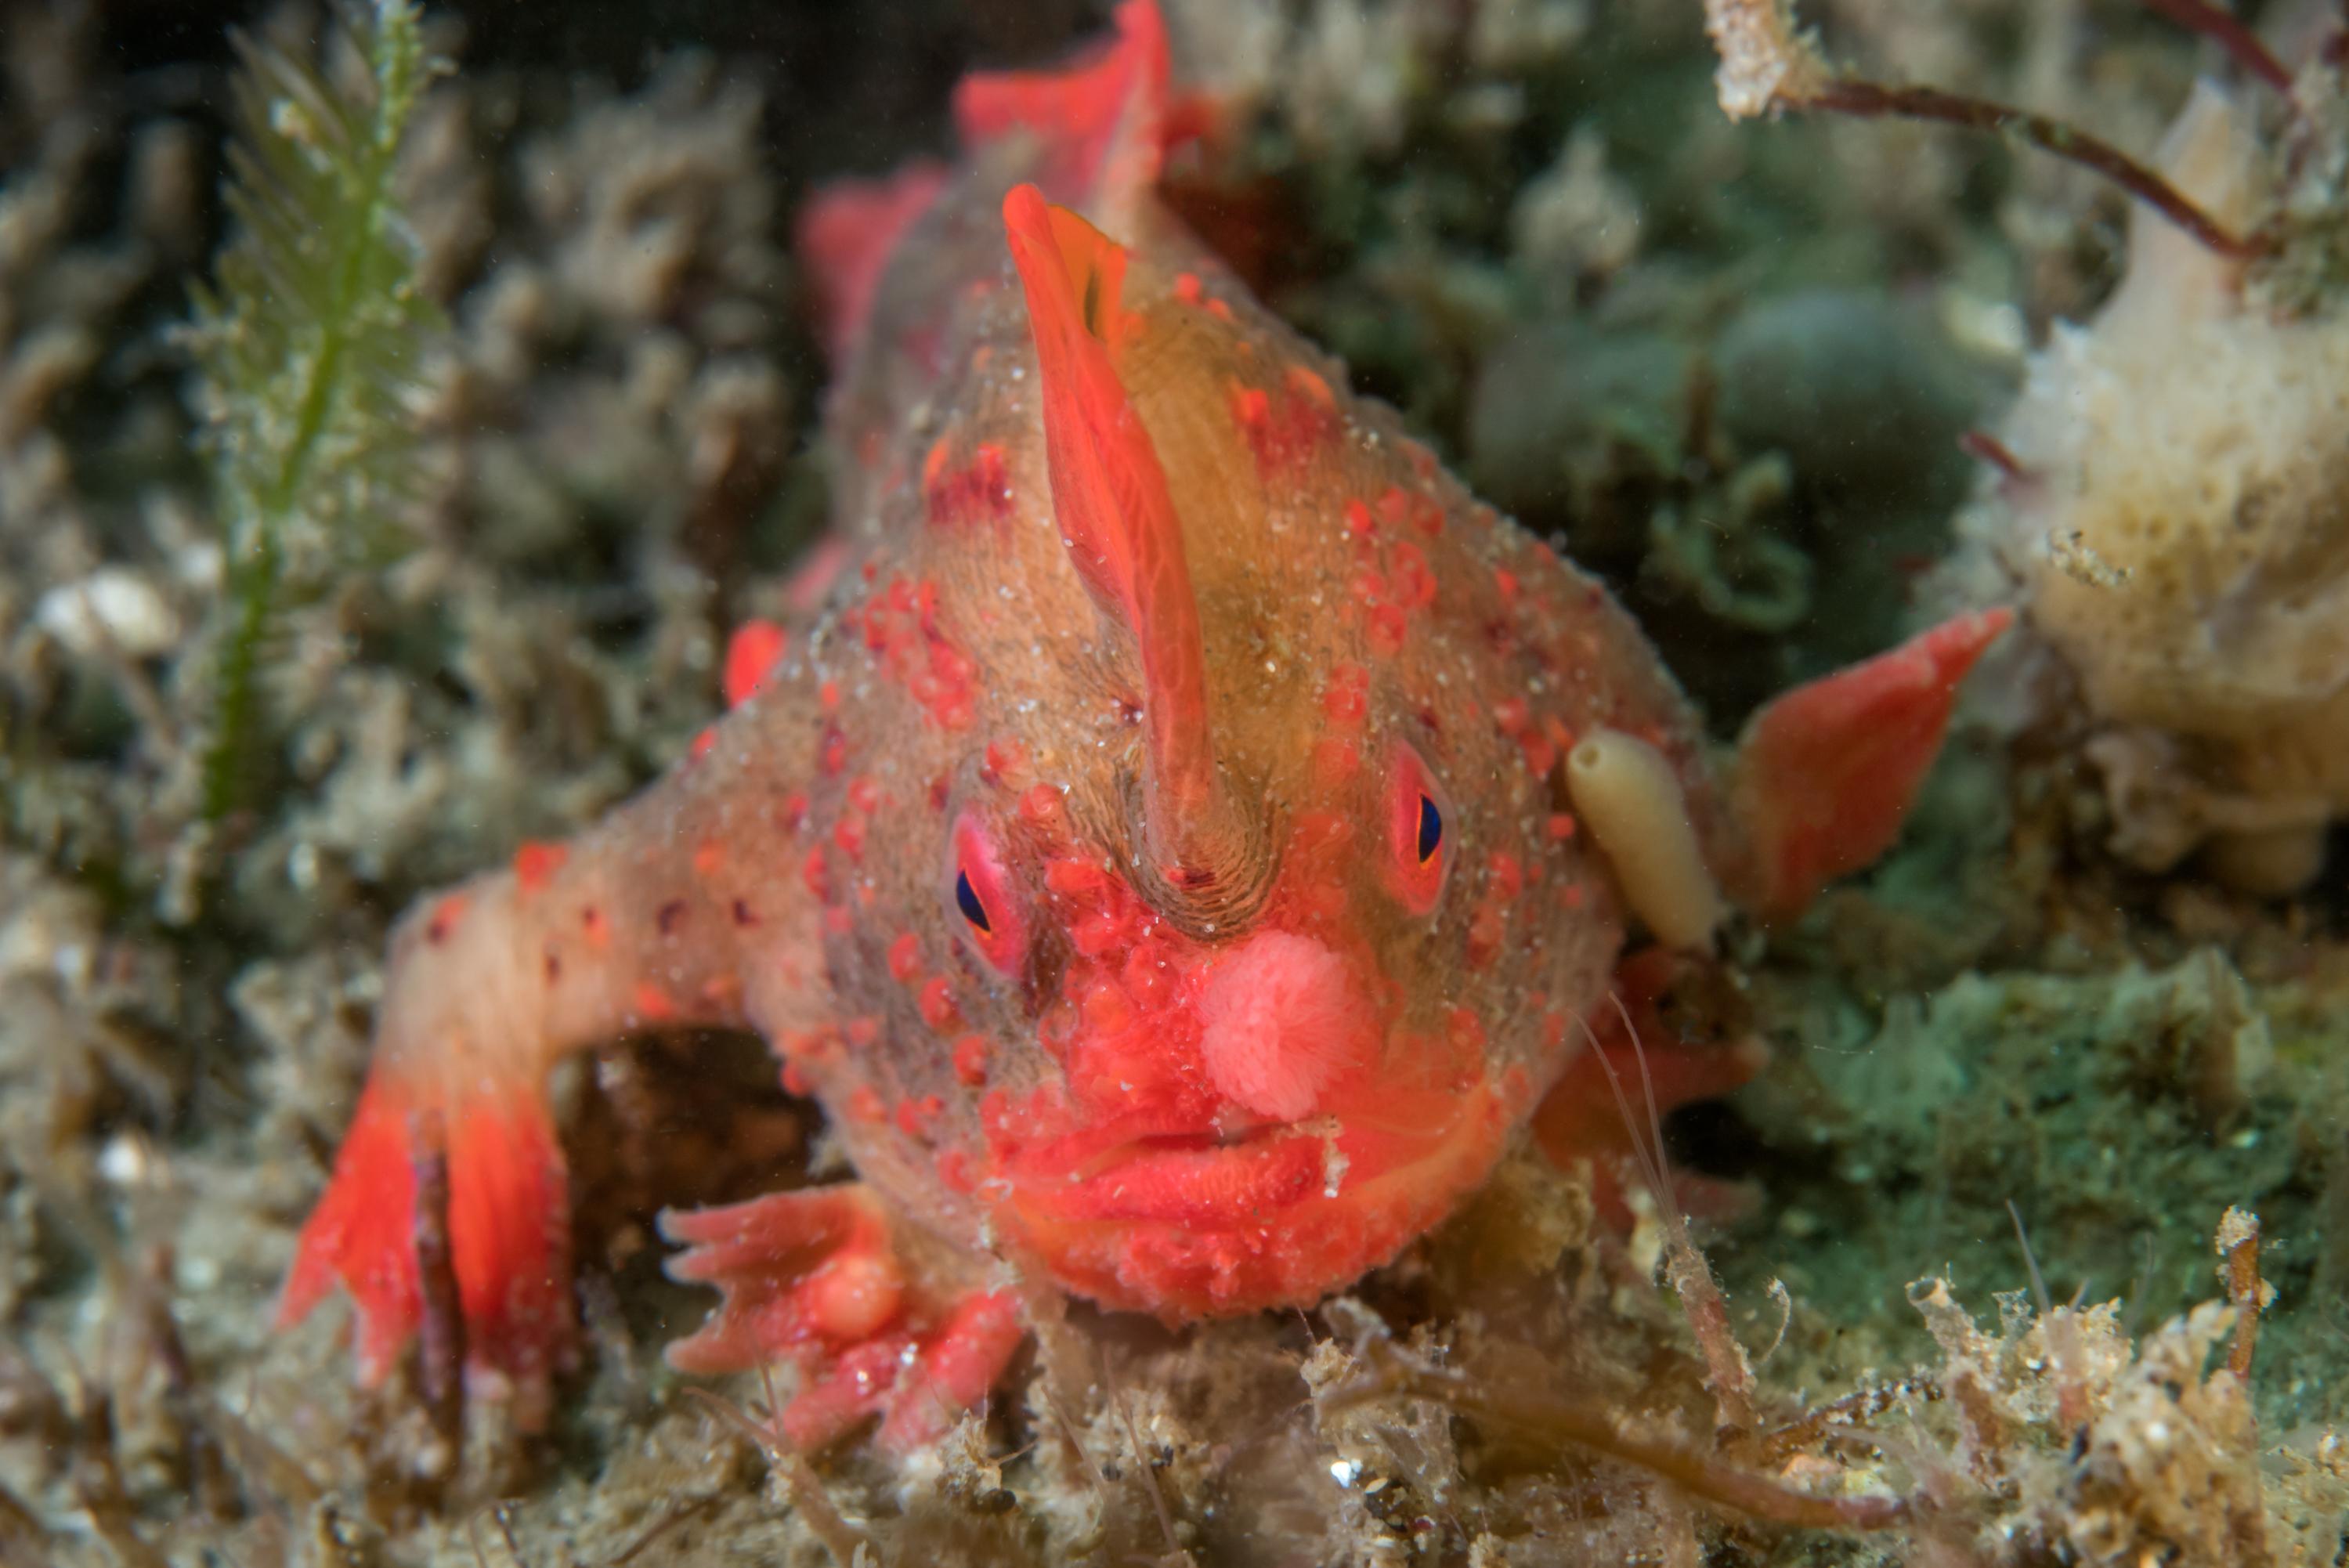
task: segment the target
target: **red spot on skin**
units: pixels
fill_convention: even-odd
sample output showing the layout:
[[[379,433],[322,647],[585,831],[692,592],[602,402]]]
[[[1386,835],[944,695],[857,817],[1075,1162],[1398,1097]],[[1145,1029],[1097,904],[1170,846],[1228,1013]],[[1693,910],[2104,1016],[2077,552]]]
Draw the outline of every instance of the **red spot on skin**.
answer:
[[[823,913],[823,918],[826,930],[831,935],[844,937],[854,930],[854,917],[852,913],[845,905],[833,904],[826,907]]]
[[[1554,744],[1545,734],[1528,733],[1520,738],[1520,745],[1527,768],[1537,775],[1547,775],[1555,764],[1557,753]]]
[[[820,686],[818,691],[819,707],[825,713],[837,712],[841,698],[837,680],[826,679]]]
[[[1522,865],[1516,857],[1506,851],[1495,851],[1488,859],[1489,883],[1489,896],[1505,904],[1515,901],[1523,892],[1525,879]]]
[[[1444,515],[1441,505],[1430,497],[1421,497],[1414,503],[1412,519],[1413,527],[1423,535],[1432,538],[1442,533],[1444,522]]]
[[[1105,892],[1110,885],[1109,876],[1098,864],[1091,861],[1071,857],[1057,857],[1047,863],[1044,879],[1048,890],[1065,898],[1089,899]]]
[[[898,1127],[906,1136],[918,1139],[925,1138],[929,1129],[944,1109],[943,1099],[932,1094],[917,1100],[910,1099],[898,1103],[895,1115]]]
[[[1040,784],[1030,788],[1020,796],[1019,810],[1022,817],[1031,823],[1040,826],[1051,824],[1059,819],[1061,811],[1061,799],[1058,791],[1050,785]]]
[[[793,791],[781,801],[777,810],[778,823],[785,832],[795,836],[804,824],[810,805],[809,796],[803,791]]]
[[[808,851],[802,866],[802,880],[809,892],[820,900],[828,900],[831,895],[831,880],[828,861],[823,847],[819,846]]]
[[[1013,503],[1005,453],[999,445],[990,442],[978,444],[968,463],[949,468],[947,442],[943,438],[932,449],[925,463],[924,495],[927,518],[934,527],[957,527],[980,521],[999,521],[1012,514]]]
[[[1371,612],[1369,619],[1369,639],[1373,652],[1382,656],[1392,657],[1401,653],[1408,634],[1408,622],[1402,612],[1394,605],[1379,605]]]
[[[440,945],[445,943],[461,922],[469,901],[462,893],[451,893],[445,896],[435,904],[428,919],[425,931],[426,939],[432,945]]]
[[[1091,958],[1099,957],[1116,949],[1121,944],[1125,934],[1123,923],[1112,917],[1104,915],[1080,920],[1068,933],[1071,945],[1082,955]]]
[[[977,664],[945,634],[938,623],[939,593],[936,584],[926,580],[916,583],[898,575],[863,607],[859,621],[866,647],[877,656],[884,674],[908,691],[935,724],[950,730],[968,727],[975,715],[978,693]]]
[[[803,1068],[798,1062],[787,1061],[781,1070],[781,1083],[786,1093],[800,1099],[812,1098],[813,1087]]]
[[[1211,297],[1206,300],[1205,306],[1208,313],[1218,320],[1228,325],[1234,320],[1233,313],[1227,302],[1219,297]]]
[[[1505,568],[1495,568],[1494,576],[1495,590],[1505,607],[1515,605],[1521,591],[1519,580],[1515,573]]]
[[[1373,531],[1374,522],[1369,507],[1359,497],[1347,500],[1344,510],[1345,523],[1350,532],[1357,538],[1366,538]]]
[[[1572,839],[1577,831],[1577,820],[1572,815],[1566,813],[1555,813],[1548,817],[1546,826],[1547,836],[1552,842],[1560,842]]]
[[[707,881],[715,876],[723,866],[727,852],[722,842],[717,840],[705,840],[697,845],[691,859],[691,864],[696,875]]]
[[[639,981],[632,992],[632,1002],[638,1018],[647,1023],[657,1023],[674,1019],[678,1010],[674,1001],[661,987],[650,981]]]
[[[723,665],[723,687],[728,707],[740,707],[757,692],[787,652],[788,635],[781,626],[767,620],[752,619],[737,627],[730,638]]]
[[[580,917],[583,934],[590,947],[599,952],[607,950],[610,940],[609,923],[602,908],[593,905],[582,907]]]
[[[850,782],[846,790],[847,800],[854,809],[869,816],[876,814],[884,803],[884,799],[876,783],[868,776],[861,775]]]
[[[1237,423],[1249,429],[1252,442],[1260,438],[1256,432],[1268,422],[1270,414],[1269,395],[1262,389],[1236,384],[1229,389],[1233,417]]]
[[[1127,993],[1139,1006],[1154,1010],[1163,1007],[1172,999],[1174,982],[1170,964],[1162,946],[1154,941],[1134,945],[1129,952],[1122,977]]]
[[[826,776],[838,776],[844,769],[847,757],[848,744],[844,734],[835,726],[828,729],[823,739],[819,764]]]
[[[867,838],[867,820],[863,813],[852,809],[843,811],[836,821],[832,835],[834,844],[854,861],[862,862]]]
[[[847,1097],[844,1109],[849,1119],[868,1125],[879,1125],[886,1120],[886,1108],[880,1095],[870,1085],[858,1085]]]
[[[530,840],[520,846],[513,858],[512,868],[519,887],[524,893],[534,893],[543,890],[568,859],[568,850],[564,844]]]
[[[1531,721],[1530,708],[1526,699],[1519,696],[1511,696],[1495,705],[1493,711],[1495,726],[1503,735],[1514,738],[1525,733]]]
[[[861,1048],[869,1047],[879,1039],[881,1032],[879,1019],[868,1015],[861,1015],[848,1021],[844,1033],[850,1044]]]
[[[1437,584],[1425,555],[1419,547],[1407,542],[1397,542],[1390,552],[1389,573],[1396,604],[1407,611],[1422,609],[1433,604],[1436,596]]]
[[[1195,306],[1202,301],[1202,283],[1195,273],[1186,271],[1177,274],[1173,284],[1172,292],[1174,298],[1181,303]]]
[[[704,729],[696,735],[690,746],[689,754],[691,760],[698,761],[706,757],[714,747],[718,738],[714,727]]]
[[[918,1010],[926,1026],[935,1032],[943,1032],[957,1022],[959,1012],[949,982],[943,977],[933,976],[923,984],[918,995]]]
[[[969,1170],[969,1157],[967,1151],[959,1148],[950,1148],[940,1152],[936,1159],[936,1168],[941,1181],[949,1190],[960,1194],[968,1195],[976,1190],[976,1181]]]
[[[1390,485],[1380,496],[1376,504],[1377,512],[1381,520],[1391,527],[1399,527],[1406,521],[1411,499],[1400,486]]]
[[[902,984],[909,984],[919,978],[921,972],[920,942],[915,934],[909,932],[901,934],[893,943],[888,953],[888,965],[893,978]]]
[[[1026,749],[1018,740],[1006,738],[990,742],[984,751],[981,777],[990,784],[1009,785],[1027,769],[1028,758]]]
[[[1326,382],[1308,369],[1292,366],[1284,395],[1277,403],[1266,390],[1234,382],[1230,393],[1233,418],[1247,442],[1260,477],[1292,474],[1308,464],[1333,436],[1338,426],[1333,397]],[[1301,385],[1297,378],[1300,373],[1311,380]]]
[[[1316,742],[1314,756],[1314,773],[1317,783],[1325,789],[1337,787],[1352,777],[1360,769],[1360,750],[1353,741],[1340,737],[1325,737]]]
[[[1369,671],[1361,665],[1344,661],[1332,668],[1323,699],[1324,713],[1332,726],[1349,730],[1359,728],[1368,713]]]
[[[1286,384],[1291,392],[1318,403],[1327,409],[1334,409],[1336,406],[1335,395],[1325,378],[1306,366],[1297,365],[1289,367],[1285,374]]]

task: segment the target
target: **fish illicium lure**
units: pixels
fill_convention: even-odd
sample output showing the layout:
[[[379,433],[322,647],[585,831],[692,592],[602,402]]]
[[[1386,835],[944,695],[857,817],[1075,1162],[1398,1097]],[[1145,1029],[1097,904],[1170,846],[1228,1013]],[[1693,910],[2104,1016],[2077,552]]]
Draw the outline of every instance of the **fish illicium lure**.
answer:
[[[1887,846],[1945,729],[1956,685],[2005,618],[1968,616],[1773,703],[1722,767],[1656,655],[1602,587],[1465,492],[1396,421],[1257,303],[1153,195],[1161,153],[1185,118],[1151,0],[1127,0],[1113,36],[1063,71],[971,77],[956,94],[967,160],[829,191],[804,218],[801,246],[823,280],[840,371],[827,430],[840,469],[823,602],[801,625],[744,627],[727,659],[730,713],[660,784],[571,842],[540,845],[410,913],[395,937],[367,1087],[280,1303],[292,1322],[341,1281],[356,1302],[360,1376],[379,1380],[427,1319],[418,1205],[438,1204],[468,1362],[542,1394],[573,1343],[566,1179],[545,1081],[558,1057],[647,1026],[749,1026],[772,1043],[787,1086],[823,1105],[859,1178],[664,1218],[674,1274],[723,1292],[709,1322],[667,1352],[690,1373],[792,1360],[802,1374],[783,1428],[802,1446],[831,1441],[877,1416],[885,1446],[917,1448],[987,1395],[1027,1332],[1012,1275],[1172,1323],[1309,1304],[1392,1259],[1482,1183],[1517,1137],[1564,1155],[1604,1128],[1588,1110],[1604,1016],[1630,1020],[1663,953],[1703,949],[1727,902],[1781,917]],[[1721,1092],[1755,1069],[1754,1051],[1651,1043],[1669,1098]]]

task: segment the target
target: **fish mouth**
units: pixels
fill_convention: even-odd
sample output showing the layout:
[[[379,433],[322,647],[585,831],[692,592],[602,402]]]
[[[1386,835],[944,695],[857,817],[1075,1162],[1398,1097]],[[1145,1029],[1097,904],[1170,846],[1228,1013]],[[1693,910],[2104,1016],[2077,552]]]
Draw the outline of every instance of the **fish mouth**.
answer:
[[[1111,1307],[1152,1312],[1171,1322],[1311,1304],[1392,1258],[1481,1183],[1499,1156],[1508,1119],[1493,1084],[1481,1078],[1427,1104],[1425,1095],[1384,1096],[1304,1120],[1217,1130],[1142,1130],[1107,1140],[1085,1160],[1010,1176],[999,1190],[997,1220],[1048,1266],[1058,1284]]]

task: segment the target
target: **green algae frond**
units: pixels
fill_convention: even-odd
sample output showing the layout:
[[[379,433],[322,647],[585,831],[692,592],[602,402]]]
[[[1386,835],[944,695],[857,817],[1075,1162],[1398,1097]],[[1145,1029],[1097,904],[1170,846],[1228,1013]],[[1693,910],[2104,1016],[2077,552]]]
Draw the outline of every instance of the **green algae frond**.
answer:
[[[240,135],[231,157],[227,206],[240,231],[219,256],[212,287],[197,289],[192,335],[202,379],[209,453],[226,552],[226,621],[218,633],[215,705],[203,775],[204,814],[214,820],[251,800],[263,718],[257,682],[274,628],[290,602],[386,552],[387,522],[412,495],[420,351],[442,325],[440,313],[415,284],[415,244],[395,197],[397,155],[423,88],[436,71],[409,0],[378,0],[343,12],[344,36],[359,68],[342,74],[247,38],[236,92]]]

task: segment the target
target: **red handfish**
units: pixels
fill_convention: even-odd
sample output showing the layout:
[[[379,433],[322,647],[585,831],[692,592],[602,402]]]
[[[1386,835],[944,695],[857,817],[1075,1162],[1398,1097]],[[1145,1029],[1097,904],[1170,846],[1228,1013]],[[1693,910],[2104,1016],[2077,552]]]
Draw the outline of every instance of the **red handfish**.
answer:
[[[396,935],[367,1088],[284,1293],[290,1321],[341,1280],[357,1302],[361,1374],[380,1377],[424,1318],[415,1207],[445,1179],[447,1231],[470,1358],[541,1391],[572,1337],[564,1163],[543,1084],[559,1056],[660,1025],[753,1027],[834,1122],[860,1180],[664,1218],[676,1275],[725,1291],[712,1320],[668,1354],[691,1372],[792,1358],[804,1373],[784,1429],[800,1444],[830,1440],[877,1412],[885,1444],[915,1447],[986,1394],[1026,1332],[1008,1273],[1171,1322],[1311,1303],[1391,1260],[1483,1181],[1573,1063],[1633,934],[1701,949],[1727,895],[1761,916],[1783,915],[1889,844],[1946,725],[1955,685],[2004,618],[1971,616],[1772,705],[1724,770],[1654,652],[1602,587],[1468,494],[1385,410],[1251,297],[1153,195],[1160,154],[1185,120],[1151,0],[1126,0],[1114,38],[1065,71],[970,77],[957,94],[968,161],[833,191],[806,217],[802,245],[826,280],[841,371],[827,430],[839,466],[828,592],[800,624],[745,627],[726,665],[731,711],[664,781],[572,842],[543,845],[410,913]],[[1680,1073],[1680,1093],[1719,1092],[1755,1065],[1738,1052]]]

